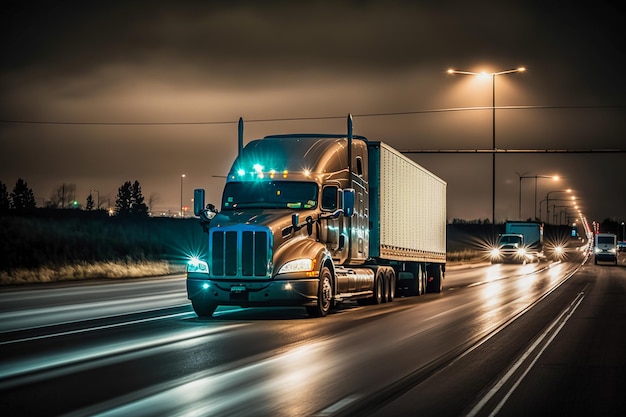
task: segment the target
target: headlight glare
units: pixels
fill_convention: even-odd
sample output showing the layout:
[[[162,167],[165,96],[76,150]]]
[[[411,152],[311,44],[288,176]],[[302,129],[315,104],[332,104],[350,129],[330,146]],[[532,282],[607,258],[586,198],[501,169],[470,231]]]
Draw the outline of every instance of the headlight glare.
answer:
[[[311,272],[314,268],[314,260],[306,258],[298,259],[290,261],[286,263],[279,269],[278,274],[282,274],[298,272]]]
[[[194,257],[189,260],[187,264],[187,272],[190,273],[204,273],[208,274],[209,270],[208,265],[206,262]]]

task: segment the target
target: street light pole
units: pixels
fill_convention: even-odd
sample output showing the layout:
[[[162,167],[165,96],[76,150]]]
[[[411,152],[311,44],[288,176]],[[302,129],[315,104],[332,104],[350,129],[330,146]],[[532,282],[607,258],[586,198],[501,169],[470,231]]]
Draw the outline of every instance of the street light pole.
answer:
[[[533,178],[535,179],[534,208],[534,219],[537,219],[537,215],[536,211],[537,207],[537,183],[539,178],[548,178],[557,181],[561,178],[556,175],[551,176],[543,175],[525,176],[526,172],[522,174],[516,173],[519,177],[519,220],[522,220],[521,211],[521,187],[522,179]]]
[[[571,193],[572,191],[571,189],[568,189],[564,190],[557,190],[551,191],[546,194],[546,198],[547,204],[546,202],[547,214],[546,221],[549,222],[550,220],[550,212],[549,208],[550,194],[557,193]],[[575,200],[575,197],[572,197],[573,200]]]
[[[519,177],[519,186],[518,209],[518,219],[521,220],[522,220],[521,213],[521,187],[522,179],[527,178],[529,178],[524,176],[527,172],[525,172],[521,174],[516,172],[516,173]]]
[[[185,174],[182,174],[181,177],[180,197],[180,216],[182,219],[183,215],[183,181],[185,177]]]
[[[460,71],[452,69],[447,70],[447,74],[455,74],[472,75],[484,77],[491,77],[492,81],[492,224],[495,228],[495,174],[496,172],[495,155],[497,151],[496,144],[496,99],[495,80],[496,76],[507,74],[522,72],[526,71],[526,67],[518,67],[520,68],[490,73],[484,72],[479,73],[468,71]]]

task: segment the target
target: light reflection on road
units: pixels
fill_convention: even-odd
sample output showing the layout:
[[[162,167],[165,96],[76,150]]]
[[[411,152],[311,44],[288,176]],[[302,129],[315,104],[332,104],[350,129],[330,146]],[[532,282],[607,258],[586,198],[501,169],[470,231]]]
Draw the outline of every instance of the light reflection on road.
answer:
[[[324,341],[306,345],[298,346],[272,357],[263,359],[255,358],[248,359],[246,364],[232,364],[226,368],[202,372],[165,384],[159,385],[92,407],[78,411],[69,415],[104,415],[108,416],[177,415],[200,416],[235,415],[241,416],[270,415],[282,415],[286,416],[303,415],[310,409],[306,398],[311,398],[314,388],[322,385],[327,378],[332,378],[336,372],[340,359],[330,351],[329,342]]]

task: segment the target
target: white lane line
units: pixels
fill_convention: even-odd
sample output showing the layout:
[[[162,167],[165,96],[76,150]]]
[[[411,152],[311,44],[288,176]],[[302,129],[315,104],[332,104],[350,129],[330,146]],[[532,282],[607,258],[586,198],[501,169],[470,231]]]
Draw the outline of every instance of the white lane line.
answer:
[[[117,323],[67,331],[42,335],[19,339],[16,339],[0,342],[0,346],[5,345],[26,342],[57,337],[90,332],[143,323],[153,321],[184,316],[195,316],[195,313],[191,312],[187,312],[183,313],[180,313],[162,316],[153,317],[144,319],[134,320],[126,322]],[[107,316],[105,317],[98,317],[90,320],[113,318],[118,316]],[[80,321],[61,323],[64,325],[85,322],[84,321]],[[61,325],[62,324],[52,324],[55,326]],[[132,313],[135,314],[139,314],[143,312]]]
[[[559,325],[541,348],[536,354],[531,362],[526,368],[507,393],[489,415],[491,417],[495,416],[534,365],[545,350],[551,343],[573,314],[581,303],[585,295],[581,291],[570,304],[548,327],[513,365],[507,372],[489,391],[465,417],[473,417],[477,415],[491,398],[492,398],[517,371],[522,365],[531,355],[534,350],[548,337],[554,327]]]

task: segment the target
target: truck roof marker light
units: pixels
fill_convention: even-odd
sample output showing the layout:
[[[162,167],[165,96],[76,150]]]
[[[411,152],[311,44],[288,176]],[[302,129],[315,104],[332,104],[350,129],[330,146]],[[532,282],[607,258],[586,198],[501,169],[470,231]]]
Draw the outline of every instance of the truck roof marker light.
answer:
[[[239,169],[237,172],[237,173],[239,176],[243,176],[245,175],[245,171],[243,169]]]
[[[276,172],[274,169],[271,169],[269,173],[269,177],[272,179],[274,179]]]
[[[264,167],[262,165],[258,164],[254,164],[253,167],[254,171],[253,176],[255,173],[258,179],[262,179],[264,178],[264,174],[263,171]]]
[[[306,169],[303,171],[305,176],[308,177],[310,176],[311,172],[309,169]]]
[[[288,170],[284,170],[283,173],[283,178],[287,178],[288,174]]]

